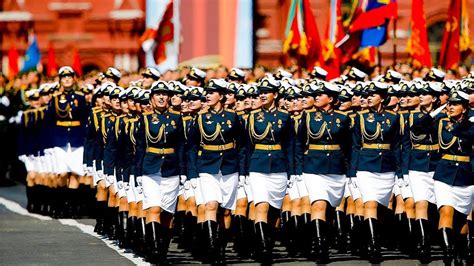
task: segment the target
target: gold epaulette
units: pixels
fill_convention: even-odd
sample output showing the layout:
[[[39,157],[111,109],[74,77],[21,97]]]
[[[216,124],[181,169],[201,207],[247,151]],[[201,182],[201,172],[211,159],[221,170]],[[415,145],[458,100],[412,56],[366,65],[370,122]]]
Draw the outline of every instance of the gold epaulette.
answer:
[[[294,120],[300,119],[302,116],[302,114],[299,114],[292,117]]]
[[[334,110],[334,112],[339,114],[347,116],[350,111],[346,111]]]
[[[192,116],[186,116],[182,117],[183,121],[187,121],[192,119]]]
[[[288,114],[288,111],[284,109],[280,108],[277,110],[283,113]]]
[[[111,116],[111,113],[105,113],[105,115],[104,113],[102,117],[105,118]]]
[[[253,110],[252,109],[251,114],[253,114],[257,113],[261,111],[261,108]]]
[[[237,113],[237,115],[244,115],[245,113],[245,111],[239,111],[235,113]]]
[[[316,112],[316,109],[311,109],[307,110],[304,110],[304,112],[309,113]]]
[[[182,114],[178,111],[174,110],[171,108],[168,109],[168,110],[170,113],[179,115]]]
[[[231,113],[235,113],[235,110],[230,109],[226,108],[224,110]]]
[[[143,115],[144,116],[149,115],[153,113],[153,111],[146,111],[148,112],[144,112]]]
[[[79,91],[75,91],[75,94],[82,96],[84,96],[84,93]]]
[[[369,110],[367,109],[363,110],[362,110],[358,112],[360,114],[364,114],[369,112]]]
[[[389,110],[385,110],[386,112],[392,114],[392,115],[396,115],[397,113],[393,111]]]
[[[407,110],[402,110],[397,112],[400,114],[404,114],[410,112]],[[387,111],[389,111],[388,109]]]

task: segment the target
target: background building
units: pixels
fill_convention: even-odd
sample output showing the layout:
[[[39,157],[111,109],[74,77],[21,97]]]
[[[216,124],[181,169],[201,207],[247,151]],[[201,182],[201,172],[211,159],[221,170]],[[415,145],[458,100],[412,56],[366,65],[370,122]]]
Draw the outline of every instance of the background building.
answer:
[[[2,58],[2,70],[5,72],[7,52],[14,45],[22,56],[28,44],[28,29],[34,29],[42,55],[42,63],[46,66],[49,44],[54,47],[58,65],[72,64],[72,55],[75,48],[79,53],[82,66],[85,72],[92,69],[102,69],[112,65],[125,70],[134,71],[145,62],[138,41],[145,28],[145,18],[146,0],[2,0],[0,6],[0,51]],[[254,36],[254,63],[270,67],[278,66],[281,62],[281,53],[287,13],[291,0],[253,0],[254,16],[253,20]],[[447,15],[449,0],[425,1],[425,9],[430,45],[433,61],[436,62],[439,55],[444,25]],[[206,18],[223,9],[215,10],[207,10],[216,6],[223,6],[221,0],[181,0],[181,15],[183,36],[181,42],[192,46],[196,38],[203,39],[198,27],[191,30],[183,28],[201,18],[192,12],[201,3],[206,6]],[[407,56],[405,51],[411,14],[411,0],[397,0],[399,5],[396,35],[397,60],[405,60]],[[329,4],[330,0],[310,0],[322,39],[326,27]],[[393,42],[393,23],[390,23],[389,30],[390,39],[380,48],[383,65],[392,64],[394,47]],[[215,45],[218,40],[212,40],[212,34],[206,33],[206,47],[199,47],[204,50]],[[474,25],[474,0],[469,0],[470,7],[470,25]],[[218,31],[218,21],[207,19],[208,29],[214,27]],[[351,0],[343,0],[343,13],[348,13]],[[180,61],[190,60],[189,49],[180,55]],[[474,38],[474,30],[470,33]]]

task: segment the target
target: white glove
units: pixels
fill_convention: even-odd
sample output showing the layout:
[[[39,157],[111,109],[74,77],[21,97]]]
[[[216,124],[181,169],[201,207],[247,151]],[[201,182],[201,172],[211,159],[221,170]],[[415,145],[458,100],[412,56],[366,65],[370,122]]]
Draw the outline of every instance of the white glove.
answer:
[[[287,187],[290,188],[292,188],[293,185],[296,181],[296,177],[297,179],[296,175],[291,175],[289,180],[288,181]]]
[[[303,179],[302,175],[296,175],[296,180],[299,182],[303,181]]]
[[[142,178],[143,177],[139,176],[137,177],[136,178],[136,186],[138,187],[142,187]]]
[[[9,121],[8,119],[9,124],[12,124],[16,123],[16,118],[14,117],[10,117]]]
[[[245,176],[245,185],[248,185],[246,186],[250,185],[250,183],[249,176]]]
[[[410,186],[409,185],[409,179],[408,175],[403,175],[403,185],[406,187]]]
[[[111,175],[108,175],[106,178],[108,183],[113,184],[115,181],[115,176]]]
[[[83,170],[86,176],[89,175],[88,170],[87,164],[83,164]]]
[[[184,185],[187,180],[187,176],[185,175],[180,175],[180,184],[183,185]]]
[[[23,111],[18,111],[17,116],[16,115],[15,120],[16,124],[20,124],[21,122]]]
[[[118,197],[121,198],[126,197],[126,192],[123,181],[118,181],[117,184],[118,191],[117,194],[118,192]]]
[[[350,185],[351,183],[353,187],[356,188],[358,187],[357,180],[356,178],[350,177],[348,182]]]
[[[443,109],[446,109],[444,108],[448,105],[446,104],[445,104],[441,106],[436,109],[429,114],[432,118],[436,117],[439,113],[441,113]]]
[[[402,186],[403,188],[404,182],[403,178],[397,178],[396,182],[397,186],[401,188]]]
[[[191,189],[191,184],[189,180],[186,180],[184,184],[184,189],[187,190]]]
[[[198,185],[198,181],[197,178],[194,178],[190,180],[191,187],[194,189],[196,189]]]
[[[242,176],[239,176],[238,186],[239,188],[244,186],[245,184],[245,176],[241,175]]]
[[[10,105],[10,101],[9,101],[8,97],[4,96],[2,97],[1,98],[0,103],[1,103],[6,107],[8,107]]]
[[[96,170],[97,176],[100,178],[104,178],[103,170]]]

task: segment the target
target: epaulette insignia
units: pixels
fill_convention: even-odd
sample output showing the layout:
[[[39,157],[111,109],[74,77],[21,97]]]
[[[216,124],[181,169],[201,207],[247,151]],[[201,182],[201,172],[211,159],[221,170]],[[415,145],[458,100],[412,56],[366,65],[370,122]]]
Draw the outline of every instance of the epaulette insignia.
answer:
[[[252,114],[257,113],[261,111],[261,108],[254,110],[251,111]]]
[[[76,96],[77,95],[84,96],[83,92],[77,91],[75,91]]]
[[[368,113],[370,111],[366,109],[367,110],[363,110],[359,111],[359,115],[360,114]]]
[[[170,108],[168,111],[173,114],[175,114],[180,115],[181,113]]]
[[[389,110],[386,110],[386,112],[392,114],[392,115],[396,115],[397,113],[393,111]]]
[[[347,116],[349,112],[350,111],[345,111],[335,110],[334,112],[339,114]]]
[[[223,109],[226,111],[231,113],[235,113],[235,111],[231,109],[225,108],[227,109]]]
[[[283,113],[288,114],[288,111],[283,109],[279,109],[277,110]]]

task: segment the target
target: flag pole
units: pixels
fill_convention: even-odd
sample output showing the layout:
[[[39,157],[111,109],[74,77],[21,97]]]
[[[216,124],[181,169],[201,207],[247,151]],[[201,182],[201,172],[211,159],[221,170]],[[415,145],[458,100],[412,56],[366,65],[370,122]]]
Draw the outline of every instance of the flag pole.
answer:
[[[397,62],[397,37],[396,33],[397,27],[397,20],[395,17],[393,20],[393,56],[393,66],[395,66]]]

